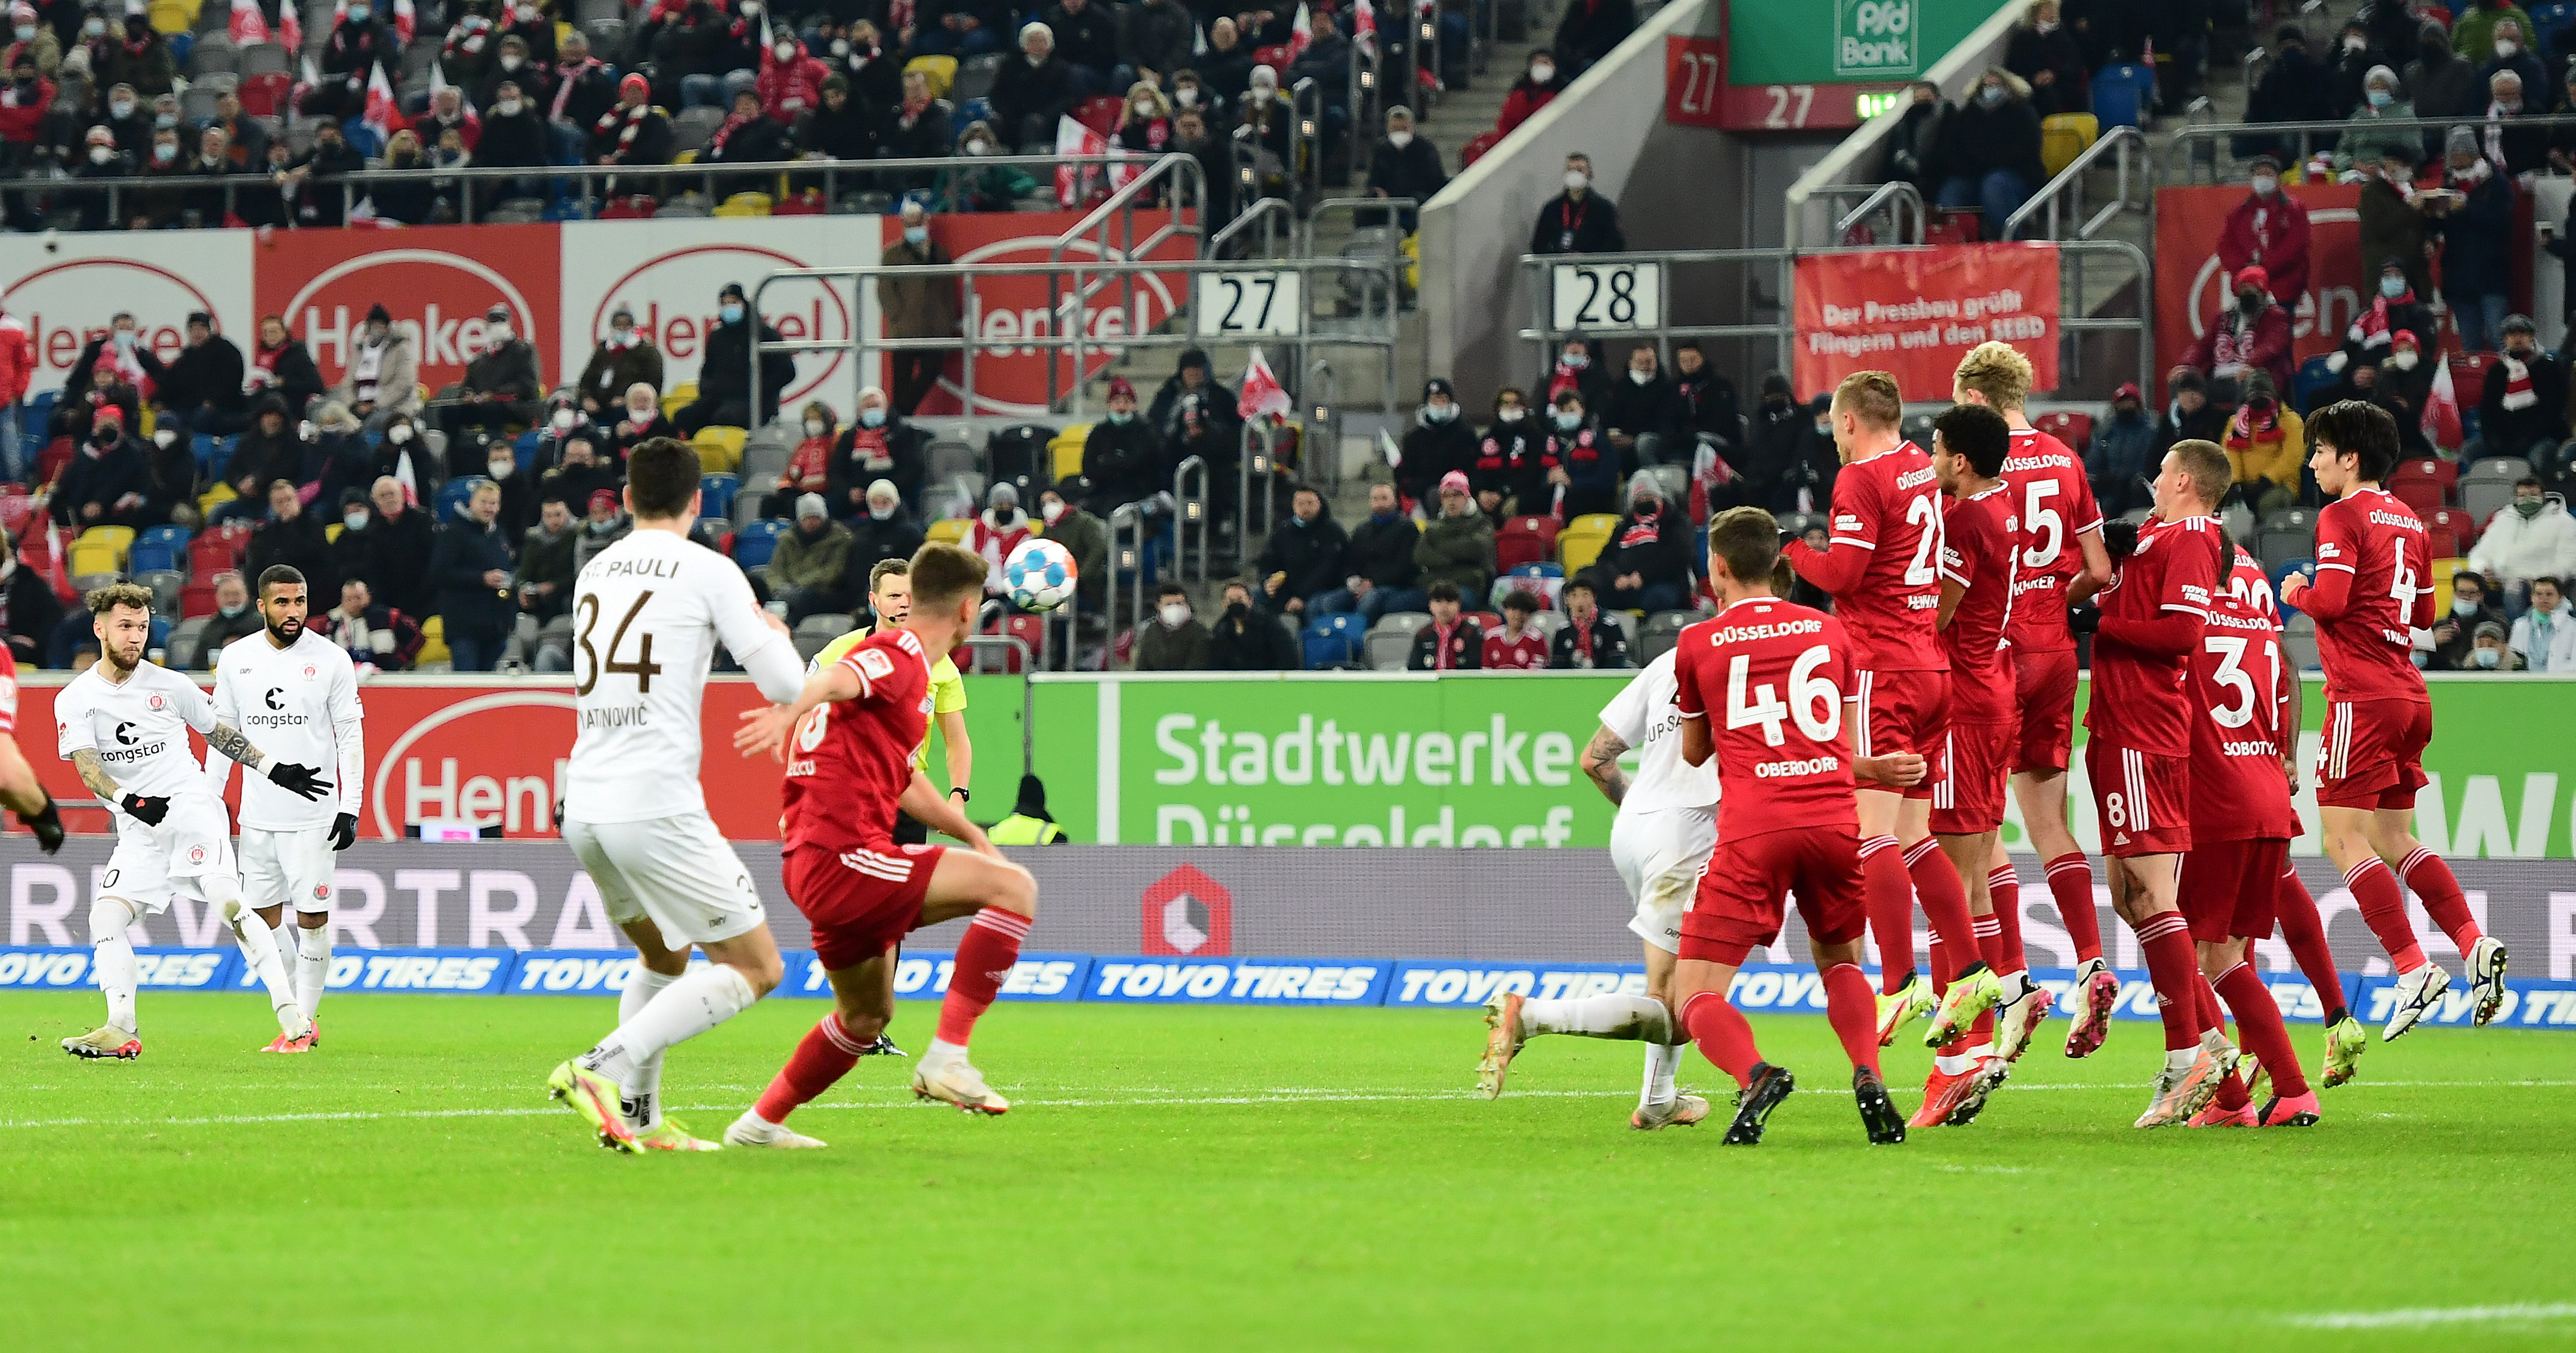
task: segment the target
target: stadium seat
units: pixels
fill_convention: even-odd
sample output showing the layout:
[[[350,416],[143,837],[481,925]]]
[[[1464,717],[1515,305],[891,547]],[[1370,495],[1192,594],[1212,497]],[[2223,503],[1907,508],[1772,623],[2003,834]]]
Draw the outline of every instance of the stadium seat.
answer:
[[[2438,538],[2446,535],[2454,542],[2455,548],[2448,550],[2436,549],[2432,552],[2437,557],[2447,553],[2465,554],[2474,544],[2480,532],[2480,525],[2464,509],[2444,507],[2424,515],[2424,524],[2429,537]]]
[[[2310,411],[2317,393],[2334,387],[2341,378],[2328,366],[2326,356],[2320,355],[2309,359],[2300,365],[2294,375],[2292,397],[2293,406],[2304,415]]]
[[[2428,570],[2434,591],[2435,612],[2437,616],[2448,614],[2453,600],[2453,579],[2467,565],[2465,558],[2442,555],[2437,549]]]
[[[415,659],[415,670],[428,669],[433,663],[452,668],[452,654],[444,638],[443,618],[434,614],[421,623],[422,646]]]
[[[136,533],[129,527],[100,526],[87,529],[73,542],[71,568],[75,575],[104,573],[117,574],[126,571],[132,543]]]
[[[728,519],[732,516],[734,500],[741,487],[741,480],[731,473],[709,473],[702,475],[700,486],[701,503],[700,514],[702,518]]]
[[[1318,618],[1307,629],[1303,638],[1305,664],[1308,670],[1318,670],[1363,662],[1366,628],[1363,618],[1354,612],[1339,612]]]
[[[2293,612],[2285,616],[2282,639],[2285,658],[2300,671],[2313,671],[2322,668],[2314,620],[2305,614]]]
[[[663,413],[667,416],[697,399],[699,390],[698,384],[693,381],[684,381],[673,385],[662,394],[661,403]]]
[[[1390,611],[1381,615],[1371,628],[1370,633],[1387,632],[1401,632],[1409,638],[1432,623],[1432,617],[1425,611]]]
[[[2098,120],[2090,113],[2061,113],[2042,119],[2042,160],[2044,171],[2053,180],[2098,139]]]
[[[804,617],[795,627],[792,636],[801,658],[810,661],[827,645],[856,626],[855,617],[846,613],[818,613]]]
[[[2407,458],[2399,463],[2385,482],[2389,491],[2416,511],[2419,516],[2427,517],[2446,506],[2452,489],[2460,475],[2455,463],[2436,458]]]
[[[1490,606],[1499,610],[1503,598],[1516,589],[1529,591],[1540,599],[1545,609],[1553,610],[1561,604],[1562,593],[1566,583],[1566,571],[1563,566],[1550,560],[1517,566],[1496,579],[1489,595]]]
[[[0,494],[0,529],[4,529],[7,536],[14,538],[22,532],[35,510],[35,501],[31,494],[21,491]]]
[[[2268,571],[2275,569],[2285,560],[2312,557],[2315,531],[2314,512],[2304,509],[2291,509],[2276,514],[2258,529],[2254,553]]]
[[[2088,446],[2093,432],[2093,420],[2091,415],[2077,411],[2057,410],[2041,414],[2031,420],[2036,429],[2053,437],[2064,444],[2080,458]]]
[[[1555,557],[1559,527],[1552,516],[1525,515],[1506,519],[1497,537],[1496,550],[1498,568],[1507,573],[1522,565],[1551,560]]]
[[[2092,109],[2099,129],[2141,125],[2143,115],[2152,107],[2155,91],[2155,75],[2152,67],[2133,63],[2115,63],[2104,67],[2094,75],[2092,82]]]
[[[166,618],[179,617],[183,614],[183,594],[186,583],[185,577],[176,570],[139,570],[134,571],[133,580],[151,591],[154,599],[153,608],[155,615]]]
[[[181,620],[173,629],[167,650],[168,666],[174,669],[184,670],[196,667],[201,638],[211,618],[204,614],[191,614]]]
[[[211,582],[191,581],[182,588],[180,613],[184,617],[193,619],[211,616],[219,610],[215,587]]]
[[[1081,476],[1083,452],[1093,425],[1089,423],[1078,423],[1062,429],[1048,443],[1054,478],[1059,482]]]
[[[1123,108],[1124,96],[1116,94],[1102,94],[1087,98],[1077,105],[1072,115],[1077,122],[1104,136],[1114,136],[1117,131],[1119,118]]]
[[[1576,518],[1558,536],[1558,558],[1569,576],[1579,573],[1593,563],[1604,550],[1615,528],[1616,518],[1606,514],[1589,514]]]
[[[709,426],[700,430],[691,440],[692,447],[698,451],[704,471],[731,475],[740,464],[747,435],[746,428]]]
[[[435,525],[442,526],[456,520],[470,498],[475,477],[460,475],[441,486],[434,500],[432,520]]]
[[[788,522],[765,518],[742,524],[735,533],[733,543],[733,557],[740,566],[747,570],[766,566],[774,554],[777,536],[789,529]]]
[[[1368,667],[1383,672],[1399,672],[1407,669],[1415,639],[1412,633],[1375,628],[1367,634],[1365,641]]]
[[[755,192],[734,193],[713,209],[711,216],[719,218],[744,218],[765,217],[772,214],[774,199],[770,194]]]
[[[958,544],[963,542],[972,529],[974,523],[972,518],[948,518],[931,521],[925,528],[925,542]]]

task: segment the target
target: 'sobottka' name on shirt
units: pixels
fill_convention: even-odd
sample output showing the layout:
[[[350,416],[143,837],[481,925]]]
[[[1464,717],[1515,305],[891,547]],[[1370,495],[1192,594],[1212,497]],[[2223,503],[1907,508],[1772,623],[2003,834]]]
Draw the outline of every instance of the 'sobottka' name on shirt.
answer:
[[[1821,621],[1812,617],[1748,626],[1727,626],[1712,633],[1710,640],[1711,645],[1750,642],[1774,638],[1817,634],[1821,632]]]
[[[620,559],[599,562],[602,578],[627,577],[676,579],[683,561],[676,559],[648,559]]]
[[[2253,757],[2276,758],[2280,755],[2275,744],[2268,740],[2222,742],[2220,750],[2224,757]]]
[[[636,704],[581,710],[581,726],[584,731],[639,727],[648,721],[649,707],[642,704]]]

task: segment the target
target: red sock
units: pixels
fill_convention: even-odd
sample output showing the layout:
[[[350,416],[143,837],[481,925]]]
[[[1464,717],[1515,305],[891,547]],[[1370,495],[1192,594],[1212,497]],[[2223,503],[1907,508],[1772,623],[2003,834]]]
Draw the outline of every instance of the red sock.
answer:
[[[2047,883],[2061,917],[2061,923],[2075,946],[2079,965],[2102,957],[2102,943],[2089,863],[2081,851],[2064,854],[2045,863]]]
[[[2136,934],[2149,971],[2164,1025],[2166,1050],[2173,1051],[2196,1046],[2199,1041],[2197,986],[2200,980],[2187,924],[2179,912],[2161,912],[2147,918],[2136,927]]]
[[[2420,845],[2403,859],[2397,872],[2421,900],[2430,919],[2450,937],[2464,958],[2483,934],[2475,920],[2455,876],[2441,856]]]
[[[1863,867],[1863,899],[1869,930],[1880,951],[1883,994],[1894,994],[1914,967],[1913,890],[1894,837],[1879,836],[1866,839],[1858,847]]]
[[[1837,964],[1822,973],[1829,1020],[1854,1066],[1878,1074],[1880,1069],[1875,997],[1862,970],[1854,964]]]
[[[2327,1023],[2333,1023],[2346,1007],[2346,997],[2318,907],[2293,867],[2282,876],[2276,898],[2276,913],[2279,929],[2301,971],[2315,991]]]
[[[2028,969],[2022,941],[2020,906],[2020,887],[2014,867],[2008,863],[1993,870],[1989,876],[1989,887],[1995,916],[2000,927],[2000,964],[1989,960],[2000,974],[2020,973]]]
[[[1953,953],[1956,965],[1946,972],[1940,971],[1936,955],[1936,976],[1945,981],[1955,977],[1967,963],[1980,959],[1972,944],[1974,932],[1966,895],[1956,869],[1929,836],[1905,852],[1905,863],[1928,925],[1936,932],[1962,940]]]
[[[836,1011],[825,1015],[800,1041],[791,1056],[756,1103],[755,1111],[761,1119],[773,1124],[784,1123],[788,1115],[829,1088],[852,1069],[867,1046],[847,1035]]]
[[[1740,1088],[1749,1087],[1752,1071],[1761,1061],[1749,1023],[1719,992],[1705,991],[1696,993],[1686,1002],[1682,1012],[1682,1025],[1708,1060],[1734,1077]],[[1874,1006],[1872,1002],[1873,1022],[1869,1038],[1875,1043]]]
[[[942,1042],[965,1047],[975,1023],[993,1001],[1017,961],[1021,945],[1031,923],[1030,919],[1004,909],[989,907],[981,910],[960,941],[935,1035]]]
[[[2216,978],[2215,990],[2235,1014],[2243,1047],[2258,1059],[2273,1081],[2273,1094],[2288,1099],[2308,1093],[2308,1086],[2284,1022],[2267,986],[2248,963],[2240,962]]]
[[[2412,930],[2397,878],[2376,855],[2366,857],[2346,873],[2347,884],[2365,920],[2402,975],[2423,965],[2426,960]]]

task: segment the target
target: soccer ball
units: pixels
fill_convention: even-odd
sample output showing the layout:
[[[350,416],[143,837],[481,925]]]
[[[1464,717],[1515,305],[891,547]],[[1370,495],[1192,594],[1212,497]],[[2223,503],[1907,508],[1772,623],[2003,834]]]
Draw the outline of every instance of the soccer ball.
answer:
[[[1003,568],[1003,579],[1013,603],[1024,610],[1036,612],[1052,611],[1073,595],[1076,584],[1077,568],[1071,553],[1057,541],[1035,537],[1022,543],[1009,557]]]

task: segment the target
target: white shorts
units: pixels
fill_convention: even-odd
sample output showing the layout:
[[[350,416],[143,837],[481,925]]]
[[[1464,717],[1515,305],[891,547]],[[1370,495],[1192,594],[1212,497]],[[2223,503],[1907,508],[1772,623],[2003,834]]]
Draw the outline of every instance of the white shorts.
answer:
[[[143,915],[165,912],[176,891],[211,900],[217,895],[238,895],[240,888],[226,811],[218,800],[174,797],[161,824],[148,826],[122,812],[116,813],[117,844],[98,883],[98,895],[123,899]]]
[[[1678,954],[1681,918],[1718,840],[1715,814],[1686,808],[1617,814],[1610,838],[1611,858],[1635,905],[1629,928],[1645,942],[1670,953]]]
[[[765,911],[746,869],[703,811],[643,821],[595,824],[567,818],[562,831],[598,890],[609,920],[622,926],[649,916],[661,929],[667,947],[676,950],[737,937],[765,924]]]
[[[329,826],[282,830],[243,827],[238,836],[244,900],[253,908],[290,905],[298,912],[321,914],[331,911],[337,863]]]

